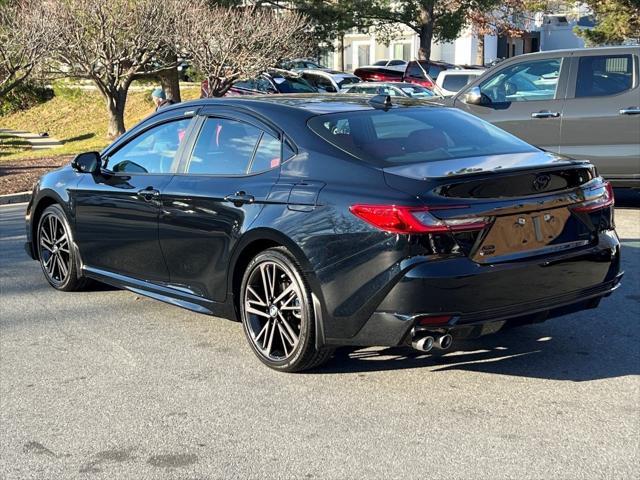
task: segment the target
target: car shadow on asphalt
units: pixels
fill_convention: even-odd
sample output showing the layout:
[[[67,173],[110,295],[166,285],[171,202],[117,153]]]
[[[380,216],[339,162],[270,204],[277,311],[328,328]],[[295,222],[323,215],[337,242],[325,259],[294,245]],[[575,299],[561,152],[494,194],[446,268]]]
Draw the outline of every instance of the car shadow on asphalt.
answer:
[[[630,333],[619,332],[610,338],[603,334],[598,337],[580,334],[576,330],[557,328],[545,328],[545,324],[506,330],[502,332],[472,340],[454,342],[452,349],[443,354],[419,352],[407,347],[369,348],[346,347],[338,349],[330,362],[312,372],[318,374],[337,374],[423,368],[426,374],[455,370],[482,373],[578,382],[640,374],[640,340],[637,327],[630,329]],[[561,323],[563,319],[549,320]]]
[[[640,208],[640,189],[621,188],[614,189],[615,204],[616,208]]]

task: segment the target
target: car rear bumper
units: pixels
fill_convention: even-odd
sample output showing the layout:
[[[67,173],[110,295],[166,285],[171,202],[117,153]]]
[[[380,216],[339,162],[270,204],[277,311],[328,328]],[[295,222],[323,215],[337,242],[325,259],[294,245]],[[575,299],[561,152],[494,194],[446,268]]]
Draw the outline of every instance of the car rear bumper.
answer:
[[[597,306],[599,300],[617,288],[621,279],[619,241],[614,231],[600,233],[598,245],[560,254],[497,264],[479,265],[466,258],[422,262],[411,268],[389,292],[373,314],[351,338],[327,339],[328,343],[355,345],[400,345],[410,340],[412,331],[419,330],[447,332],[458,338],[477,336],[495,332],[507,323],[531,323]],[[445,323],[421,325],[421,320],[430,316],[445,317]]]

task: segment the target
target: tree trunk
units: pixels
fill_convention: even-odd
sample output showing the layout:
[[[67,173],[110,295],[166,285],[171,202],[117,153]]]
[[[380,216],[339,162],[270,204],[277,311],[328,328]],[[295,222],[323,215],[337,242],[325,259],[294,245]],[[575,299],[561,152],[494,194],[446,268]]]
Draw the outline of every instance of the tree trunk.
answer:
[[[423,5],[420,9],[420,19],[421,23],[419,35],[419,40],[420,42],[418,56],[419,60],[429,60],[431,53],[431,46],[433,38],[434,25],[435,21],[433,13],[434,8],[432,3],[429,5]]]
[[[344,71],[345,62],[344,61],[344,34],[339,35],[339,61],[338,70],[343,71]]]
[[[480,66],[483,66],[485,61],[485,34],[478,34],[477,37],[478,44],[477,45],[476,59],[475,63]]]
[[[181,99],[177,66],[172,67],[161,72],[158,75],[161,85],[167,99],[172,100],[177,103],[181,101]],[[171,53],[167,61],[177,64],[177,56]]]
[[[107,108],[109,112],[109,121],[107,135],[110,138],[116,138],[124,133],[125,133],[124,114],[127,96],[127,88],[119,87],[113,91],[107,92]]]

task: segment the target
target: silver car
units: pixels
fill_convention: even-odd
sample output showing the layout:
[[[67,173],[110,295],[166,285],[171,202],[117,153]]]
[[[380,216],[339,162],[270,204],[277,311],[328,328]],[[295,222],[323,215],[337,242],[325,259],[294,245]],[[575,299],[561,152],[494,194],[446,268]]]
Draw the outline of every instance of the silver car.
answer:
[[[618,187],[640,187],[640,103],[639,68],[640,46],[628,46],[542,52],[518,56],[501,62],[445,102],[473,114],[498,126],[543,149],[590,161],[596,165],[600,173]]]

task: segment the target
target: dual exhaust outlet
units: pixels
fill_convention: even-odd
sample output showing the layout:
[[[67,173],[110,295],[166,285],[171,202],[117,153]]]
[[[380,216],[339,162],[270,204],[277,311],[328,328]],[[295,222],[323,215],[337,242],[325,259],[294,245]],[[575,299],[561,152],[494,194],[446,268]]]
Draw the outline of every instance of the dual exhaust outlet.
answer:
[[[435,348],[439,350],[446,350],[450,348],[453,342],[453,338],[450,334],[446,333],[444,334],[438,334],[421,336],[412,340],[412,347],[417,350],[424,352],[428,352]]]

